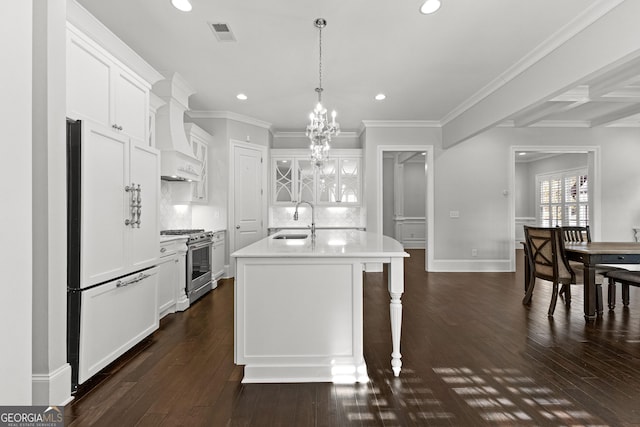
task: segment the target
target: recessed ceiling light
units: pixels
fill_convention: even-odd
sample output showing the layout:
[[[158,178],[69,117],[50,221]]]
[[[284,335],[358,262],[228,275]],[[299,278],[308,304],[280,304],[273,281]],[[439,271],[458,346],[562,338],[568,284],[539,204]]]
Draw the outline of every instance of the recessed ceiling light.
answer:
[[[423,4],[420,9],[421,14],[430,14],[435,12],[439,9],[441,5],[440,0],[426,0]]]
[[[386,95],[382,93],[378,93],[380,94],[375,95],[375,100],[380,101],[386,99]]]
[[[242,100],[243,101],[248,99],[247,95],[246,95],[242,93],[241,93],[236,96],[238,100]]]
[[[518,155],[523,156],[527,154],[526,152],[519,152]]]
[[[177,9],[184,12],[188,12],[192,10],[192,6],[189,0],[171,0],[171,4]]]

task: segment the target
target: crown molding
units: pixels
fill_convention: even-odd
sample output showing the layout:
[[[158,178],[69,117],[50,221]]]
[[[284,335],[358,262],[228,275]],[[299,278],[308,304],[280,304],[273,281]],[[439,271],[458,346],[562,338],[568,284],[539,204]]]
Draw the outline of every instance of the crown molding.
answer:
[[[616,7],[626,0],[600,0],[592,5],[574,19],[554,33],[519,61],[493,80],[488,84],[451,111],[443,117],[440,124],[445,125],[486,98],[552,52]]]
[[[103,49],[116,58],[146,82],[151,85],[165,78],[163,75],[156,70],[139,55],[82,6],[74,0],[67,1],[66,18],[68,27],[88,37]]]
[[[251,117],[228,111],[210,111],[193,110],[185,112],[191,119],[223,119],[232,120],[266,129],[272,132],[272,124],[261,120],[256,119]]]
[[[423,120],[364,120],[362,121],[364,128],[413,128],[441,128],[441,121]]]

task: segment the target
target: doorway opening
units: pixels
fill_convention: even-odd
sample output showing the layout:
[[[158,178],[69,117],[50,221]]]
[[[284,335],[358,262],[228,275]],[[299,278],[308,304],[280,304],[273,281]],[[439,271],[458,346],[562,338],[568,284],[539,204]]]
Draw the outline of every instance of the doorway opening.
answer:
[[[378,232],[398,240],[408,249],[420,248],[425,250],[425,272],[433,265],[433,207],[434,189],[433,164],[434,150],[432,145],[389,145],[377,147],[377,192],[376,223]]]
[[[385,152],[383,156],[383,234],[401,242],[406,249],[426,249],[426,180],[425,167],[426,152],[407,152]]]
[[[510,256],[511,271],[515,271],[515,250],[524,239],[523,225],[545,226],[554,225],[570,225],[572,221],[589,224],[594,241],[600,239],[601,199],[600,164],[600,148],[592,146],[511,146],[509,191],[512,195],[509,214],[512,238]],[[576,205],[582,214],[574,218],[573,206],[567,203],[566,193],[572,195],[573,188],[558,188],[559,199],[557,204],[552,200],[547,200],[539,194],[544,182],[570,183],[570,179],[563,179],[574,172],[577,174],[576,196],[584,190],[588,201],[584,207]]]

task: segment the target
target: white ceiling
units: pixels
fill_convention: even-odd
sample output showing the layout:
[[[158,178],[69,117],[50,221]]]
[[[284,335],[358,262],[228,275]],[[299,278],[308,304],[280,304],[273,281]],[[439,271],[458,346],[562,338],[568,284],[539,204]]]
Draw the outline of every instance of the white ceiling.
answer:
[[[198,111],[231,112],[269,123],[274,132],[303,131],[309,114],[316,101],[314,89],[318,84],[318,31],[312,22],[320,16],[329,22],[323,33],[323,104],[338,111],[338,119],[344,131],[356,131],[364,120],[423,120],[437,123],[536,49],[553,39],[553,35],[575,23],[579,15],[604,0],[442,0],[442,8],[432,16],[418,13],[421,0],[384,1],[380,0],[326,0],[322,1],[192,0],[193,12],[178,12],[168,0],[77,0],[87,9],[155,68],[166,76],[178,71],[197,92],[190,97],[190,109]],[[552,122],[580,124],[586,126],[607,125],[621,121],[640,121],[640,65],[627,64],[593,81],[578,82],[567,94],[520,112],[509,119],[515,126],[535,126]],[[219,42],[207,23],[227,23],[236,37],[237,42]],[[376,102],[373,98],[380,91],[388,96],[384,102]],[[235,98],[241,91],[250,98],[243,103]]]

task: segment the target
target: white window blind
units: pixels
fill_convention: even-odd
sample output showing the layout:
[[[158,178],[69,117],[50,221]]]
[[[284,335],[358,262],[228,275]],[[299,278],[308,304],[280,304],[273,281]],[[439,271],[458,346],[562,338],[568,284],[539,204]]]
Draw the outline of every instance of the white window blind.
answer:
[[[536,191],[537,209],[539,217],[537,222],[542,226],[583,226],[589,224],[588,200],[588,182],[586,169],[577,169],[548,174],[536,175]]]

